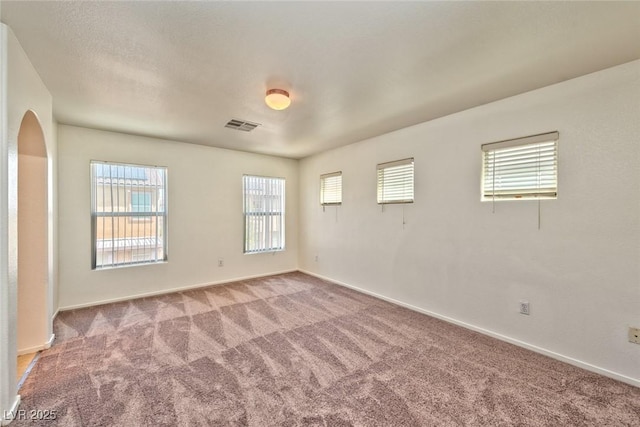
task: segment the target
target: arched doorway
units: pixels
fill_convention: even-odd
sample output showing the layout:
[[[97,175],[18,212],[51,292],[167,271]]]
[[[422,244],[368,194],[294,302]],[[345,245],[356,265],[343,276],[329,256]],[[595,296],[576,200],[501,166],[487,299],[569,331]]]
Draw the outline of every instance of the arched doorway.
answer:
[[[17,356],[35,353],[44,348],[49,335],[48,314],[49,273],[48,246],[48,157],[43,132],[37,117],[32,111],[27,111],[22,120],[18,136],[18,167],[17,228],[18,232],[17,269]],[[25,366],[19,366],[19,370],[24,370]]]

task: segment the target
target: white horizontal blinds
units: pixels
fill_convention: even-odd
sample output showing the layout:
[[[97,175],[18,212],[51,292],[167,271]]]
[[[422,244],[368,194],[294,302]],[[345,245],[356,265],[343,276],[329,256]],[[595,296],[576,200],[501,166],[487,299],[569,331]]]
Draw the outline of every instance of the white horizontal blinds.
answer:
[[[324,174],[320,176],[320,201],[321,205],[337,205],[342,203],[342,172],[335,172],[333,173]]]
[[[395,203],[410,203],[414,201],[414,158],[405,159],[381,164],[377,164],[377,202],[380,204]]]
[[[245,231],[244,253],[253,253],[283,250],[285,243],[284,225],[285,205],[285,180],[281,178],[276,178],[244,175],[243,180]]]
[[[540,198],[555,198],[557,193],[558,146],[557,142],[559,134],[555,131],[551,133],[482,145],[483,157],[483,176],[482,193],[484,200],[499,199]]]
[[[92,161],[91,166],[92,194],[92,268],[96,269],[126,265],[157,262],[166,260],[166,194],[167,168],[161,167],[143,166]]]

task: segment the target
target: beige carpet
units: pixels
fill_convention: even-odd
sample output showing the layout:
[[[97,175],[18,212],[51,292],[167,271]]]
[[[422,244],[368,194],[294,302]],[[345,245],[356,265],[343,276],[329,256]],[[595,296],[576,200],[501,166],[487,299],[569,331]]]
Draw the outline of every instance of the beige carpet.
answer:
[[[571,366],[531,352],[299,273],[294,273],[60,313],[55,322],[56,343],[43,353],[20,392],[23,399],[21,410],[55,410],[58,418],[49,424],[65,426],[205,426],[213,425],[290,426],[505,426],[522,425],[559,426],[640,426],[640,389]],[[47,422],[15,421],[15,426],[46,424]]]

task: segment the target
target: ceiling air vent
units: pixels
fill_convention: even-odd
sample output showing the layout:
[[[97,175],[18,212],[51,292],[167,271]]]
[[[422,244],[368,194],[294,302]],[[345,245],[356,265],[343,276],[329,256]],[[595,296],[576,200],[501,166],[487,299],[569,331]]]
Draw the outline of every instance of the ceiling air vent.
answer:
[[[225,127],[241,131],[249,132],[253,130],[257,127],[261,125],[260,124],[251,122],[234,119],[232,119],[227,123],[226,123]]]

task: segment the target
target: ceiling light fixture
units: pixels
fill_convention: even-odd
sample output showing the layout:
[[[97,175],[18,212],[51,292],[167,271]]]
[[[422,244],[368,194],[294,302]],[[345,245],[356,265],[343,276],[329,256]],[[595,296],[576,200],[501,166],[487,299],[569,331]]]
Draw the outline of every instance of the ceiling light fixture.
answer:
[[[290,106],[291,101],[289,97],[289,93],[287,91],[280,89],[269,89],[266,93],[265,101],[267,105],[271,108],[275,110],[283,110]]]

